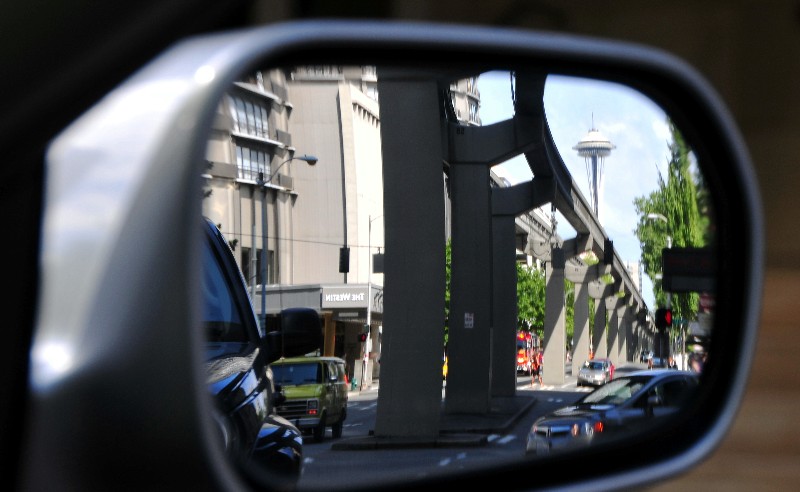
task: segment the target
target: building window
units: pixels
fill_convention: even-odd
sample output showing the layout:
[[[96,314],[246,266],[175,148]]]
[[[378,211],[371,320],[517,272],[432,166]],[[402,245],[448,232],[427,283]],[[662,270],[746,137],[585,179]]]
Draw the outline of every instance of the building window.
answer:
[[[271,250],[268,250],[267,255],[267,263],[268,267],[267,276],[267,284],[277,284],[275,272],[276,274],[275,257],[275,252]]]
[[[477,88],[478,82],[478,77],[471,77],[467,79],[467,93],[474,95],[478,94]]]
[[[269,110],[267,102],[249,98],[245,98],[238,95],[229,95],[229,106],[233,123],[233,130],[236,132],[261,138],[268,138],[269,130],[268,117],[269,119]]]
[[[478,122],[478,103],[474,101],[469,101],[469,121],[472,122]]]
[[[255,181],[267,179],[270,173],[269,160],[270,162],[270,156],[266,151],[250,147],[237,143],[236,148],[236,161],[239,179],[243,179]]]
[[[365,94],[370,98],[378,102],[378,90],[377,83],[370,82],[366,82],[364,89]]]
[[[252,248],[242,247],[242,263],[241,267],[243,275],[249,288],[253,281],[254,276],[256,285],[261,285],[261,249],[256,249],[256,254],[255,271],[253,271],[253,259],[251,255]]]

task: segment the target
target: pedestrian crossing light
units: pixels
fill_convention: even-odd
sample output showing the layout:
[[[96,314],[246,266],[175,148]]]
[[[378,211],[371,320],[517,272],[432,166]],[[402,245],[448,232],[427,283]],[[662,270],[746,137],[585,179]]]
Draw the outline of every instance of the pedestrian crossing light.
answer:
[[[656,310],[655,323],[657,328],[660,329],[670,328],[672,325],[672,312],[670,308],[659,308]]]
[[[368,334],[366,333],[360,333],[359,336],[359,341],[362,342],[366,342],[368,337]]]

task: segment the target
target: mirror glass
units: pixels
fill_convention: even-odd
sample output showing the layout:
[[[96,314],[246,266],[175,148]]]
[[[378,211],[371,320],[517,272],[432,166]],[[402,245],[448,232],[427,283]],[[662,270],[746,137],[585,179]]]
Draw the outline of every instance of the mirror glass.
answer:
[[[301,361],[280,360],[270,365],[280,402],[265,411],[273,428],[294,431],[302,441],[300,489],[374,486],[378,481],[432,476],[594,447],[642,433],[679,413],[693,391],[702,391],[699,379],[711,334],[714,305],[714,210],[693,150],[663,109],[639,92],[616,83],[526,70],[318,65],[259,69],[242,76],[220,102],[206,151],[203,212],[223,233],[242,273],[263,333],[285,330],[284,309],[309,307],[318,312],[323,344]],[[264,459],[255,464],[274,471],[276,460]]]

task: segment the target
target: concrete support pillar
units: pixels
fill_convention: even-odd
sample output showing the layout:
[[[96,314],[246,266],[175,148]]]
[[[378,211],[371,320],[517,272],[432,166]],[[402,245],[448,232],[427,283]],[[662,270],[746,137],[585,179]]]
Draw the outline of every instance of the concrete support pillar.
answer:
[[[445,411],[449,413],[487,413],[490,409],[491,355],[492,253],[492,238],[489,178],[489,167],[479,164],[450,164],[450,178],[452,210],[451,289],[448,348],[449,361],[448,382],[446,390]]]
[[[406,77],[394,78],[390,68],[386,73],[379,69],[379,82],[384,191],[385,254],[384,265],[386,295],[384,302],[381,367],[381,385],[379,393],[375,429],[375,436],[423,437],[438,437],[441,411],[442,371],[442,344],[444,329],[445,271],[445,221],[439,90],[436,82],[428,80],[414,81]],[[413,186],[409,186],[409,176],[414,176]]]
[[[544,338],[544,362],[543,383],[550,385],[563,384],[565,380],[565,342],[566,316],[564,286],[565,275],[564,271],[565,263],[564,251],[560,248],[553,248],[551,255],[551,261],[546,264],[546,290]]]
[[[593,316],[592,343],[595,358],[608,358],[608,344],[606,315],[607,316],[606,302],[605,298],[595,299]]]
[[[606,299],[606,306],[609,315],[608,326],[608,357],[617,367],[619,360],[619,354],[621,318],[619,307],[622,303],[620,298],[616,296],[613,296]]]
[[[621,307],[621,319],[620,346],[619,359],[621,364],[629,361],[628,348],[631,336],[631,332],[633,324],[633,318],[631,310],[629,306],[625,305]]]
[[[516,284],[517,280],[516,269],[515,223],[514,216],[495,216],[492,220],[493,254],[493,296],[491,346],[492,350],[491,361],[491,396],[514,396],[516,392],[516,334],[518,314]]]
[[[576,377],[583,362],[589,358],[590,344],[588,288],[585,282],[574,282],[575,299],[574,308],[574,323],[572,363],[572,375]]]

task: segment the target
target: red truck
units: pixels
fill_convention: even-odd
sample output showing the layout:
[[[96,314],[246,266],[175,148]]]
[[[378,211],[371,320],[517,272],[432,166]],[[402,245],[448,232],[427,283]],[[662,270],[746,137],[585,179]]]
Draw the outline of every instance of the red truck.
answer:
[[[531,374],[533,368],[532,365],[535,346],[534,341],[535,340],[531,333],[526,331],[520,330],[517,334],[516,344],[517,348],[516,363],[516,369],[518,373],[522,372],[523,373]]]

